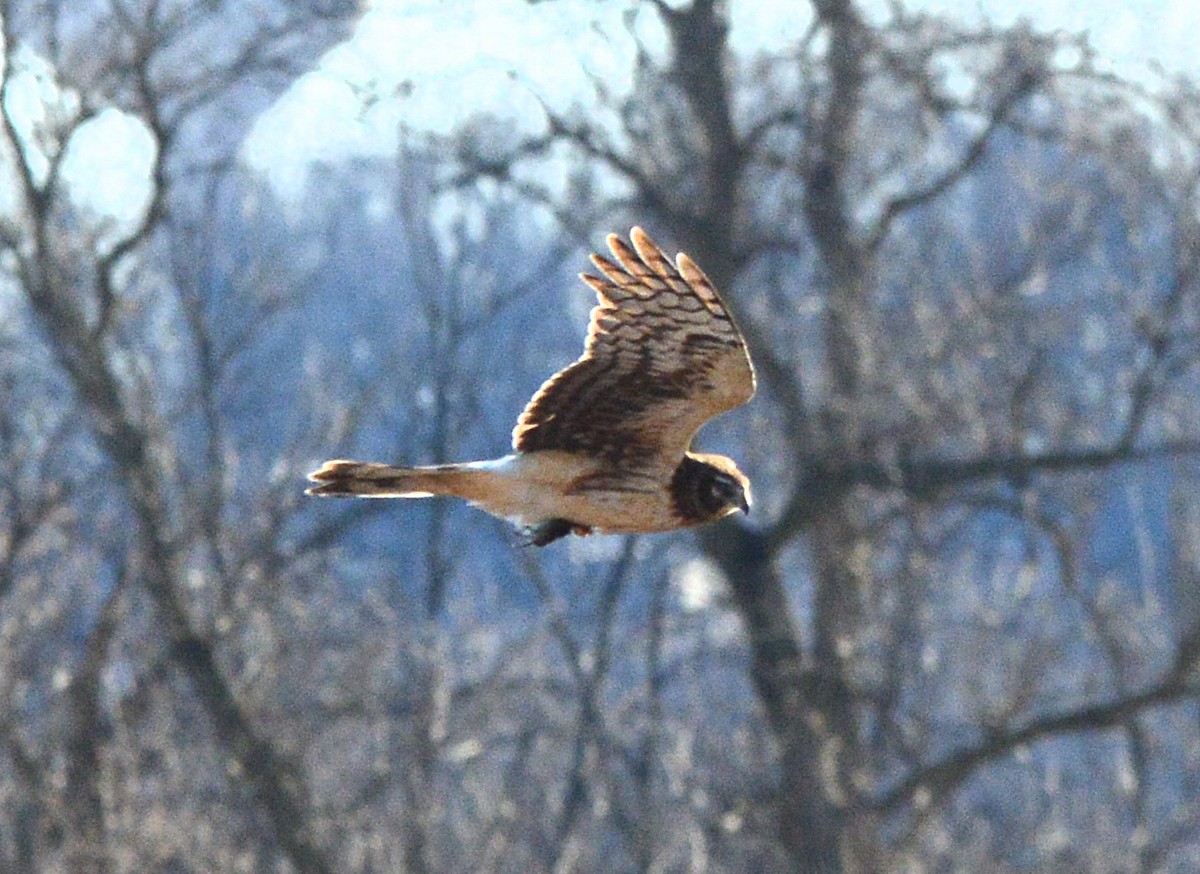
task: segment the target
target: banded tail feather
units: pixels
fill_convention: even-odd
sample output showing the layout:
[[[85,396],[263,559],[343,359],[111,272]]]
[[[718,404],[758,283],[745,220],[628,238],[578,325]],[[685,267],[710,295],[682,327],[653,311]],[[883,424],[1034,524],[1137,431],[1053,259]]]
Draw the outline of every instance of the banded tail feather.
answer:
[[[348,497],[420,498],[436,495],[452,495],[471,498],[471,481],[479,476],[479,471],[464,465],[444,465],[424,467],[400,467],[381,463],[334,460],[325,463],[307,478],[317,484],[307,489],[306,495]]]

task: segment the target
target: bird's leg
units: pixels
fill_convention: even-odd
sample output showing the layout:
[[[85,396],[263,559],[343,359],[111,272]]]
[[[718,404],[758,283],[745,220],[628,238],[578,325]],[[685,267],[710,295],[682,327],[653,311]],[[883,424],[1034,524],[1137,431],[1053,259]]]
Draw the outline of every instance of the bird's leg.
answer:
[[[574,532],[579,534],[581,529],[585,529],[590,532],[585,526],[579,526],[566,519],[560,518],[552,518],[527,527],[522,531],[522,544],[526,546],[545,546],[554,541]]]

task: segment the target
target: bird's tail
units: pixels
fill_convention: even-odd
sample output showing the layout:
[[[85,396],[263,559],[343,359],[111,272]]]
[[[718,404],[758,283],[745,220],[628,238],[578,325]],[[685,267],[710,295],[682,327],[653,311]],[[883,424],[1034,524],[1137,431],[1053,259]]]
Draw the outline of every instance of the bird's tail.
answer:
[[[444,465],[409,468],[379,463],[342,460],[331,460],[323,464],[320,469],[308,475],[308,479],[317,484],[307,489],[306,494],[322,496],[355,497],[415,498],[437,495],[454,495],[472,500],[481,471],[465,465]]]

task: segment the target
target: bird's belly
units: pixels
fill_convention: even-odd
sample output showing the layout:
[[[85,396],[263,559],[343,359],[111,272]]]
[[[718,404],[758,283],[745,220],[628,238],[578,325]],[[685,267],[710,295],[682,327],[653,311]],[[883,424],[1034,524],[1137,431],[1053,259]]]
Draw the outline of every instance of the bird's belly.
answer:
[[[473,504],[494,515],[509,519],[519,526],[533,525],[551,519],[565,519],[579,525],[614,533],[629,533],[671,530],[682,526],[675,514],[666,484],[656,487],[643,481],[646,491],[587,488],[577,488],[577,483],[589,481],[597,471],[597,460],[588,457],[552,451],[542,451],[471,465],[491,474],[491,484],[472,500]]]
[[[634,533],[673,530],[681,524],[672,511],[670,499],[666,492],[591,491],[580,494],[564,494],[560,492],[539,492],[532,489],[525,492],[524,499],[504,508],[486,507],[490,512],[507,517],[520,527],[531,525],[551,519],[562,519],[603,532],[614,533]]]
[[[650,492],[597,491],[578,496],[570,496],[570,505],[561,517],[609,533],[639,533],[672,530],[681,526],[681,520],[675,515],[670,497],[666,489]]]

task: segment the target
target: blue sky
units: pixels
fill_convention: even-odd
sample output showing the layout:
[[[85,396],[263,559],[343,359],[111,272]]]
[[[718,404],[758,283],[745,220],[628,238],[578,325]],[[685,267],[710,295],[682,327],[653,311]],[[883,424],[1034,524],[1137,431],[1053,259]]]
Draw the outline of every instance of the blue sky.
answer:
[[[489,111],[539,124],[539,98],[559,107],[589,93],[588,72],[618,91],[629,84],[633,49],[624,18],[636,0],[366,0],[366,12],[350,40],[328,52],[318,68],[300,79],[255,126],[243,152],[252,165],[264,170],[284,193],[299,195],[308,164],[314,160],[337,160],[357,154],[387,154],[393,151],[400,120],[416,128],[449,131],[476,112]],[[1192,0],[1090,0],[923,0],[909,7],[1006,25],[1026,16],[1042,30],[1088,31],[1098,51],[1125,75],[1146,75],[1150,62],[1200,77],[1200,55],[1194,46],[1200,30],[1200,2]],[[147,169],[154,143],[139,123],[114,112],[95,120],[77,137],[65,176],[80,183],[75,191],[101,214],[130,220],[142,210],[148,193]],[[733,48],[743,54],[778,49],[794,41],[809,23],[809,5],[801,0],[730,0]],[[663,44],[657,17],[646,3],[635,25],[646,46]],[[400,87],[404,97],[380,100],[370,112],[363,112],[363,94],[395,95]],[[884,0],[866,0],[866,8],[882,14]]]
[[[391,151],[399,119],[419,128],[448,130],[479,109],[536,120],[538,96],[556,104],[587,91],[585,68],[619,89],[627,80],[632,50],[622,17],[633,3],[590,0],[547,0],[533,5],[522,0],[372,0],[351,41],[329,52],[318,70],[301,79],[258,124],[245,149],[250,162],[263,168],[271,163],[274,180],[286,189],[298,187],[306,161]],[[1200,3],[1191,0],[980,0],[976,3],[924,0],[909,7],[1006,25],[1025,16],[1043,30],[1087,31],[1101,54],[1127,75],[1143,75],[1154,60],[1173,70],[1200,72],[1194,40],[1200,31]],[[782,5],[776,0],[730,0],[733,47],[741,52],[777,48],[797,38],[809,21],[809,6],[801,1]],[[370,113],[361,112],[363,88],[389,94],[406,81],[411,85],[403,99],[383,101]],[[648,45],[656,43],[657,17],[646,7],[636,26]]]

